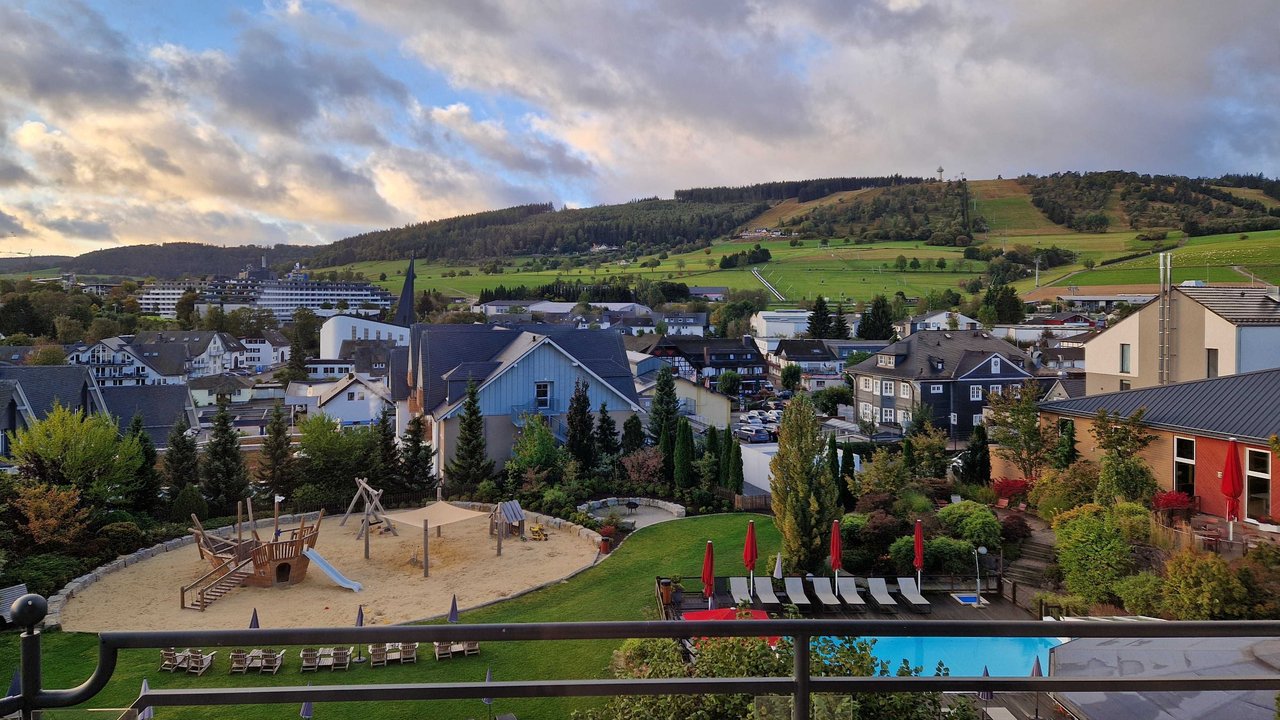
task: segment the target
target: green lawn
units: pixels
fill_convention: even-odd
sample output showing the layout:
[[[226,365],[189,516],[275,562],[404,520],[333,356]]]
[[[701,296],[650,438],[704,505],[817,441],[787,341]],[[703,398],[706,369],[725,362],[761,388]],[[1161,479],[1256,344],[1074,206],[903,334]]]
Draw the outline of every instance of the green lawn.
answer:
[[[654,576],[679,575],[695,578],[685,586],[696,593],[705,543],[709,539],[715,543],[719,576],[741,571],[741,549],[748,519],[756,519],[761,570],[782,543],[770,517],[735,514],[698,517],[649,526],[628,537],[609,559],[563,583],[489,607],[461,614],[464,623],[636,620],[655,618]],[[484,643],[481,655],[438,662],[428,653],[415,665],[371,669],[363,665],[343,674],[300,675],[296,649],[292,650],[281,673],[275,676],[228,676],[226,649],[219,651],[215,667],[202,677],[157,673],[159,653],[154,650],[124,651],[111,685],[90,704],[94,707],[124,707],[135,699],[144,676],[154,689],[267,685],[340,684],[483,681],[487,668],[492,668],[495,680],[605,677],[617,640],[583,641]],[[54,632],[43,637],[45,687],[71,687],[86,679],[96,664],[96,635]],[[377,718],[465,718],[485,716],[484,705],[474,701],[439,701],[428,706],[412,703],[380,703]],[[565,698],[540,700],[496,700],[494,713],[510,711],[527,720],[562,720],[591,700]],[[232,713],[214,708],[157,709],[158,718],[235,718],[244,720],[296,717],[296,706],[259,706],[238,707]],[[330,719],[369,717],[368,705],[334,703],[317,707],[316,717]],[[8,633],[0,644],[0,673],[17,665],[17,633]]]
[[[1249,277],[1233,270],[1231,266],[1240,266],[1256,274],[1259,278],[1271,282],[1280,282],[1280,230],[1249,233],[1243,241],[1237,233],[1190,238],[1184,246],[1171,251],[1173,256],[1173,281],[1177,283],[1187,280],[1203,280],[1207,282],[1247,282]],[[1158,284],[1158,260],[1154,254],[1076,274],[1064,283],[1074,285]]]

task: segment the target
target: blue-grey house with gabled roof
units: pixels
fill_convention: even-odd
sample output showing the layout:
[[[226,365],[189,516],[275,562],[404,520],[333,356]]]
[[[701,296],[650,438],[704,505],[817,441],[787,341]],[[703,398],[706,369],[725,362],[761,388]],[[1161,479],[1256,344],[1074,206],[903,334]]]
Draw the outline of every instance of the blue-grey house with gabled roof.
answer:
[[[408,370],[409,412],[424,415],[431,443],[438,451],[437,473],[452,457],[468,383],[476,382],[489,455],[499,468],[505,465],[519,432],[531,414],[545,417],[557,438],[564,439],[564,417],[576,382],[586,382],[593,412],[605,403],[619,428],[632,413],[642,412],[620,334],[610,330],[587,330],[545,325],[506,327],[486,325],[413,325]]]

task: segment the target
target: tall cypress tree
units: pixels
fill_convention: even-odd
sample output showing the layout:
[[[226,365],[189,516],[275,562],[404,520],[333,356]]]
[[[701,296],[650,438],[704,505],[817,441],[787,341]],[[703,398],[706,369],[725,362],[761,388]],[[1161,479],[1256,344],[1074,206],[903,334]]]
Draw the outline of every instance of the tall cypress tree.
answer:
[[[876,295],[868,309],[864,313],[859,326],[857,336],[862,339],[879,340],[889,340],[893,335],[893,326],[892,315],[888,301],[884,295]]]
[[[618,434],[616,424],[608,410],[607,403],[602,401],[598,413],[594,439],[596,452],[602,457],[607,457],[611,458],[617,456],[620,450]]]
[[[400,444],[400,483],[407,493],[424,492],[434,487],[435,481],[432,475],[434,448],[426,442],[423,415],[415,415],[408,423]]]
[[[737,440],[733,435],[731,426],[726,426],[723,430],[723,439],[722,446],[725,450],[722,454],[720,465],[720,483],[723,487],[730,488],[732,484],[732,479],[730,469],[733,456],[733,446],[738,444]],[[720,431],[712,429],[715,433]]]
[[[832,326],[832,339],[851,339],[850,326],[844,311],[842,303],[838,303]]]
[[[855,453],[851,444],[846,444],[843,451],[842,464],[842,476],[840,480],[838,489],[841,505],[847,511],[852,511],[856,504],[857,497],[853,490],[853,483],[856,465],[854,459]]]
[[[784,412],[779,431],[779,449],[770,462],[772,507],[783,541],[783,555],[791,571],[809,571],[818,569],[824,554],[825,541],[832,521],[840,516],[837,490],[823,461],[825,450],[820,428],[814,408],[807,395],[801,394],[791,401]]]
[[[1066,422],[1060,427],[1059,435],[1054,447],[1050,452],[1049,458],[1051,467],[1060,470],[1064,470],[1075,462],[1079,457],[1079,453],[1076,448],[1075,431],[1074,422]]]
[[[202,490],[217,512],[230,511],[236,502],[247,497],[249,486],[248,472],[239,446],[239,433],[234,427],[226,402],[221,402],[213,419],[212,431],[201,462],[202,478]]]
[[[273,494],[287,497],[291,497],[296,486],[297,474],[296,463],[292,453],[292,439],[289,433],[288,421],[282,405],[278,403],[273,409],[268,425],[255,475],[258,481],[267,486]]]
[[[723,467],[722,450],[720,446],[720,433],[718,428],[712,427],[707,429],[706,440],[706,444],[704,452],[704,457],[713,457],[716,464],[715,469],[715,484],[719,486],[723,486]]]
[[[400,485],[402,474],[400,464],[401,457],[395,432],[394,410],[387,406],[381,412],[371,429],[369,455],[367,466],[366,478],[373,487],[388,488],[394,493],[402,492],[406,489]]]
[[[744,483],[743,461],[742,456],[741,445],[735,441],[731,446],[729,455],[727,487],[735,493],[739,494],[743,493]]]
[[[665,486],[670,488],[674,480],[675,468],[675,432],[664,432],[658,447],[662,456],[662,471],[663,475],[662,480]]]
[[[837,496],[839,496],[838,490],[842,482],[839,451],[835,436],[836,435],[832,434],[828,436],[827,454],[826,459],[828,471],[837,490]]]
[[[453,457],[447,464],[445,470],[446,479],[450,487],[464,493],[473,491],[480,483],[493,477],[495,472],[495,463],[487,457],[487,446],[484,433],[484,420],[478,401],[478,391],[474,380],[469,380],[467,392],[459,422],[458,438]]]
[[[197,445],[194,437],[187,436],[190,428],[185,412],[177,419],[168,437],[167,448],[162,460],[166,482],[169,486],[169,499],[176,498],[181,489],[187,485],[199,482],[199,462]]]
[[[678,399],[675,392],[673,369],[665,363],[658,373],[649,415],[649,432],[650,438],[654,444],[661,444],[665,435],[674,432],[679,412]]]
[[[689,489],[696,484],[696,476],[693,465],[694,457],[692,432],[688,420],[681,416],[677,424],[673,469],[674,477],[674,484],[677,491]]]
[[[833,322],[830,311],[824,297],[819,294],[808,317],[808,324],[807,333],[810,338],[819,339],[832,337],[833,327]]]
[[[141,413],[135,413],[124,435],[135,437],[139,443],[141,459],[133,494],[130,500],[131,509],[154,516],[159,507],[162,479],[156,467],[157,459],[157,452],[149,435],[145,430]]]
[[[979,424],[974,427],[965,455],[960,474],[963,482],[967,484],[988,484],[991,480],[991,469],[988,436],[984,425]]]
[[[638,414],[633,414],[623,423],[622,444],[622,455],[628,455],[644,447],[645,445],[645,431],[641,420]]]
[[[566,416],[567,436],[565,446],[568,451],[579,463],[583,470],[593,467],[595,451],[594,421],[592,417],[587,383],[583,380],[576,380],[568,405]]]

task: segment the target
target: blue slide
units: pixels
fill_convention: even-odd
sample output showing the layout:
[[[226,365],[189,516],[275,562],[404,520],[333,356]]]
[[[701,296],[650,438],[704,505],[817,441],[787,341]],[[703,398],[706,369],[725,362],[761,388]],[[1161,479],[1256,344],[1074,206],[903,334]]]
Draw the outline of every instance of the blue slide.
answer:
[[[312,548],[305,548],[303,554],[313,562],[322,570],[337,584],[341,586],[352,590],[359,593],[362,589],[361,583],[349,579],[334,567],[317,552]]]

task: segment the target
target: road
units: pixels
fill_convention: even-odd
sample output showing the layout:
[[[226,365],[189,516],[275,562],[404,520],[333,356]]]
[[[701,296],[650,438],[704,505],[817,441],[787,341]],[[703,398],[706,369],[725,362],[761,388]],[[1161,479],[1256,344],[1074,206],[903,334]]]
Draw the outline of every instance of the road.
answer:
[[[758,280],[764,285],[769,292],[773,294],[778,301],[785,302],[786,298],[768,281],[764,278],[757,268],[752,268],[751,271],[756,278]]]

